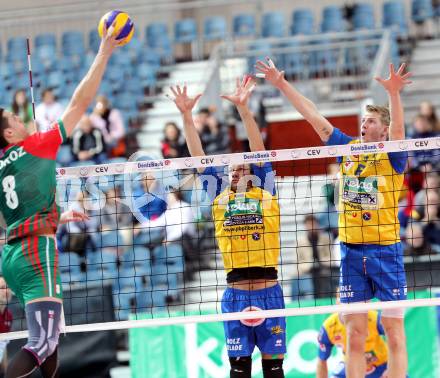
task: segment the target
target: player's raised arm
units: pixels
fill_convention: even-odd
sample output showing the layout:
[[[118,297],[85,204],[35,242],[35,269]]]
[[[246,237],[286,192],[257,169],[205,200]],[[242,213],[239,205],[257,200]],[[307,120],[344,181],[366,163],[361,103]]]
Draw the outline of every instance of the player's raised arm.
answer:
[[[233,103],[236,107],[245,127],[247,134],[251,151],[260,151],[265,150],[263,139],[258,126],[253,115],[248,106],[248,101],[253,89],[254,89],[256,84],[251,76],[245,75],[241,81],[237,77],[236,85],[236,89],[234,93],[230,95],[222,95],[221,97]]]
[[[411,72],[403,73],[407,64],[402,64],[396,72],[392,62],[389,66],[390,75],[387,79],[376,77],[375,79],[384,87],[388,94],[390,113],[389,138],[391,140],[400,140],[405,139],[404,112],[400,94],[401,91],[406,85],[412,83],[407,79],[411,76]]]
[[[279,71],[273,63],[271,59],[267,57],[267,63],[262,61],[257,61],[256,66],[258,72],[256,76],[263,77],[272,85],[281,91],[302,116],[310,123],[323,142],[327,142],[333,132],[334,128],[327,119],[320,114],[315,104],[310,100],[304,96],[291,85],[284,77],[284,71]]]
[[[113,34],[113,30],[114,26],[112,25],[108,30],[104,30],[103,36],[100,47],[95,59],[86,75],[76,89],[69,104],[61,118],[63,122],[67,135],[70,136],[73,130],[95,97],[99,87],[109,59],[118,42]]]
[[[182,89],[179,85],[170,88],[174,96],[173,101],[180,112],[181,113],[184,127],[184,134],[187,145],[191,156],[204,156],[205,154],[203,150],[201,140],[197,130],[196,130],[192,114],[192,111],[195,105],[202,95],[203,94],[199,94],[194,97],[189,97],[187,93],[187,87],[185,84]]]

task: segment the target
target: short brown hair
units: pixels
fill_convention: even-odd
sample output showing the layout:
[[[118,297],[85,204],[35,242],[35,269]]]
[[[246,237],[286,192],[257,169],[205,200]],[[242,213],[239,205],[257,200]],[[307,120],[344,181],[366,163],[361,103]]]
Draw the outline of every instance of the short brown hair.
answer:
[[[388,107],[386,106],[372,105],[367,105],[366,107],[366,111],[368,112],[375,113],[379,114],[380,119],[382,123],[388,126],[390,125],[390,112]]]
[[[0,149],[1,149],[5,148],[8,144],[4,136],[4,132],[5,130],[8,126],[7,119],[3,117],[4,112],[4,108],[0,108]]]

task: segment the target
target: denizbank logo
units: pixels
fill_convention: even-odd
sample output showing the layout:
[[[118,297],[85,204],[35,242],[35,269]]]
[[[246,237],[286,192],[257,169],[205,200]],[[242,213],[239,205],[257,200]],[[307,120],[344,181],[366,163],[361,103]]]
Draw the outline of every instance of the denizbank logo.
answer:
[[[163,161],[161,160],[157,161],[148,161],[138,162],[138,169],[157,168],[163,167],[165,165]]]
[[[382,143],[377,143],[379,144],[367,145],[359,145],[353,144],[355,145],[350,145],[350,151],[353,152],[374,152],[380,150],[384,148],[384,144]]]
[[[244,160],[254,159],[257,160],[263,160],[268,161],[271,156],[272,155],[268,152],[265,152],[261,153],[245,153],[243,154],[244,158]]]

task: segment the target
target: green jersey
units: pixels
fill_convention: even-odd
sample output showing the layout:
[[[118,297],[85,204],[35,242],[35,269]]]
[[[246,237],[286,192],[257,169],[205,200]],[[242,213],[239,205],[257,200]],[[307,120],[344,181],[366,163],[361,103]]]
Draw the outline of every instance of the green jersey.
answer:
[[[59,220],[59,208],[56,203],[56,157],[59,147],[66,139],[66,133],[62,121],[57,121],[49,131],[43,133],[39,132],[31,135],[23,141],[17,144],[7,146],[3,151],[3,155],[0,159],[0,207],[3,224],[7,229],[7,239],[10,240],[31,235],[36,230],[49,227],[56,231]]]

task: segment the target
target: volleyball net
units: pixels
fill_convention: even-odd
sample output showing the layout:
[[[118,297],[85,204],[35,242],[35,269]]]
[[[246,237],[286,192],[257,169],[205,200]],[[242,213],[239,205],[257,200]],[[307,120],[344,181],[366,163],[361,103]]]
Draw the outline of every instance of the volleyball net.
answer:
[[[59,269],[63,283],[64,301],[68,332],[117,329],[158,325],[302,315],[343,311],[440,305],[435,289],[440,286],[439,195],[440,138],[265,151],[172,159],[151,159],[140,151],[127,161],[101,165],[57,168],[57,199],[62,211],[73,209],[87,212],[90,221],[61,226],[58,231]],[[386,153],[408,151],[409,159],[402,188],[396,187],[391,194],[399,200],[394,204],[401,224],[386,225],[397,230],[403,243],[408,299],[403,301],[337,304],[341,253],[339,237],[338,217],[362,217],[362,225],[375,230],[381,243],[382,228],[367,223],[373,221],[371,212],[383,205],[378,190],[384,175],[397,175],[384,170],[385,161],[380,158],[364,161],[376,170],[374,176],[364,180],[354,176],[340,184],[339,159],[349,168],[350,164],[371,154],[385,159]],[[227,272],[235,268],[258,267],[273,270],[273,256],[277,259],[276,271],[288,309],[221,314],[221,299],[227,284]],[[236,184],[262,188],[261,196],[230,195],[229,173],[238,165],[265,167],[270,162],[274,171],[266,170],[264,178],[252,171]],[[359,211],[348,211],[339,206],[340,196],[358,204]],[[0,336],[7,339],[26,337],[26,332],[15,332]],[[16,329],[26,329],[24,317],[16,320]],[[418,299],[419,290],[424,290],[424,299]],[[227,230],[216,235],[216,227]],[[345,233],[358,232],[347,227]],[[19,307],[14,300],[8,305]],[[253,277],[251,269],[245,272]]]

